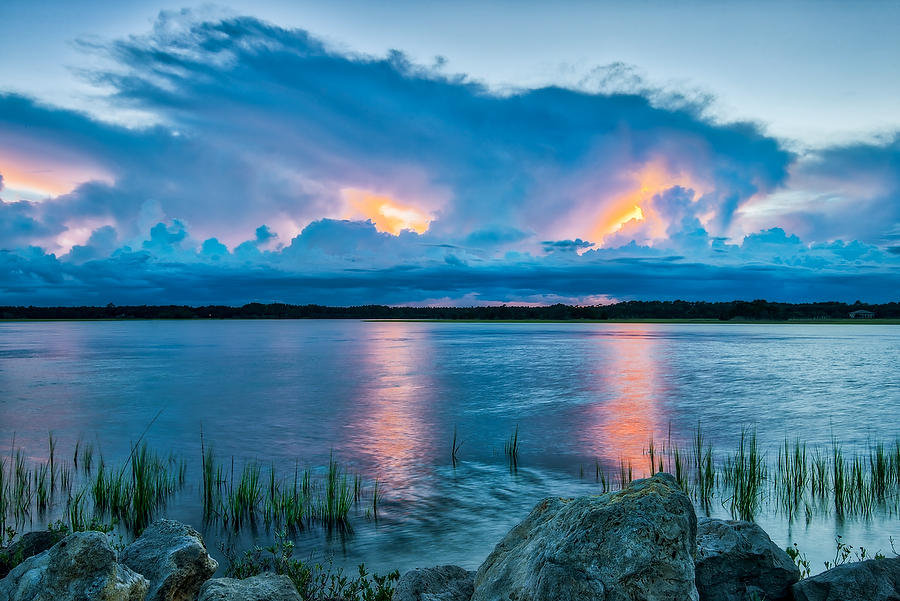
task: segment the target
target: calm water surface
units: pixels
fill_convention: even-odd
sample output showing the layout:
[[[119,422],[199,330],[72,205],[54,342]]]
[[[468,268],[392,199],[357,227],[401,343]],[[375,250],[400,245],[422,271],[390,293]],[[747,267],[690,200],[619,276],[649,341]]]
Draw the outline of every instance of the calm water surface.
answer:
[[[449,563],[475,568],[507,530],[543,496],[593,493],[595,460],[614,470],[621,459],[632,461],[639,476],[648,460],[643,453],[650,436],[687,445],[699,420],[716,449],[733,449],[742,427],[754,426],[770,457],[786,435],[825,445],[835,435],[849,448],[900,435],[900,326],[863,325],[374,323],[350,321],[126,321],[91,322],[0,323],[0,450],[21,445],[35,461],[46,457],[47,430],[55,433],[62,454],[80,439],[94,441],[108,461],[121,460],[162,408],[145,437],[153,449],[185,455],[189,463],[188,485],[166,512],[203,530],[212,547],[232,537],[212,525],[203,526],[198,491],[201,428],[221,456],[272,461],[286,467],[326,464],[330,453],[382,484],[386,499],[377,522],[359,515],[352,533],[326,533],[312,527],[297,536],[300,556],[332,557],[340,565],[364,562],[380,570]],[[758,519],[780,545],[796,542],[813,558],[815,571],[831,556],[835,534],[849,543],[889,551],[891,535],[900,542],[900,522],[895,514],[843,522],[827,515],[791,524],[770,510]],[[502,445],[518,424],[520,435],[520,470],[509,473]],[[454,426],[463,441],[458,467],[450,466],[449,448]],[[272,534],[245,532],[235,543],[270,542]],[[712,513],[728,515],[720,505]]]

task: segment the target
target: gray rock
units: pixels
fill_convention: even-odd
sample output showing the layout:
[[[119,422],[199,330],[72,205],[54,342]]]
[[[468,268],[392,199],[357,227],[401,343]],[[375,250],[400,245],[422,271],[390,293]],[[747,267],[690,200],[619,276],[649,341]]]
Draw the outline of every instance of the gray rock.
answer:
[[[698,522],[697,553],[695,560],[696,583],[700,601],[748,601],[754,597],[771,601],[778,601],[789,598],[791,585],[797,582],[800,576],[799,570],[786,552],[773,543],[764,530],[756,524],[743,521],[726,521],[702,517]]]
[[[393,595],[393,601],[469,601],[473,596],[475,572],[466,570],[458,566],[449,565],[430,568],[416,569],[405,573],[398,582]]]
[[[198,601],[302,601],[300,596],[289,577],[267,573],[245,579],[222,578],[209,580],[202,586]]]
[[[144,601],[149,586],[148,579],[117,562],[116,551],[110,544],[106,534],[98,532],[83,532],[70,535],[47,551],[30,558],[12,570],[6,578],[0,581],[0,599],[11,601]]]
[[[6,548],[0,550],[0,579],[6,576],[14,566],[28,558],[47,550],[64,538],[63,532],[44,530],[30,532],[23,534],[20,539]]]
[[[795,601],[900,601],[900,557],[844,564],[803,580],[793,585],[792,590]]]
[[[573,499],[549,498],[539,503],[525,520],[510,531],[483,563],[476,575],[473,601],[582,601],[697,601],[693,557],[696,546],[697,522],[692,503],[679,488],[671,474],[658,474],[651,478],[636,481],[624,490],[599,496]]]
[[[150,586],[146,601],[192,601],[196,599],[201,587],[214,573],[218,566],[217,562],[209,556],[200,534],[189,526],[172,520],[158,520],[146,528],[140,537],[126,548],[121,555],[120,562],[149,579]]]

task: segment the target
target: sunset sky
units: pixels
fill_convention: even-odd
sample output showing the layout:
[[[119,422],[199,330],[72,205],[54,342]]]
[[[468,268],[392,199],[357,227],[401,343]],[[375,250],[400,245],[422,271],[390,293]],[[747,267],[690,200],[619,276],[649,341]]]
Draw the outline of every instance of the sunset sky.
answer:
[[[191,7],[179,1],[3,1],[0,10],[0,304],[121,304],[286,302],[342,305],[372,303],[431,305],[594,303],[633,299],[891,301],[900,295],[900,3],[776,2],[732,3],[674,2],[588,3],[470,2],[314,3],[261,0]]]

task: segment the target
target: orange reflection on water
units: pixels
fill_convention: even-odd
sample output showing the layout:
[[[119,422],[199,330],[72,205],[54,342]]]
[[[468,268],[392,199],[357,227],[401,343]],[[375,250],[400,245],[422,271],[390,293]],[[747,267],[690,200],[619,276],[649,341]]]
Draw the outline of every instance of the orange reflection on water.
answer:
[[[355,452],[367,455],[376,467],[377,477],[395,491],[408,487],[413,476],[421,472],[421,457],[428,454],[433,440],[427,415],[430,387],[426,370],[420,367],[431,355],[426,331],[407,323],[369,324],[372,330],[364,342],[365,374],[361,379],[365,389],[360,391],[360,404],[351,426],[354,430],[349,445],[357,448]]]
[[[641,324],[628,325],[614,337],[597,337],[601,343],[612,346],[612,352],[602,354],[603,362],[594,370],[592,386],[597,399],[589,408],[585,430],[587,447],[605,466],[618,468],[621,462],[632,465],[634,478],[649,474],[649,457],[644,453],[652,436],[659,440],[667,421],[661,401],[666,388],[662,377],[665,367],[660,363],[658,343],[652,326]]]

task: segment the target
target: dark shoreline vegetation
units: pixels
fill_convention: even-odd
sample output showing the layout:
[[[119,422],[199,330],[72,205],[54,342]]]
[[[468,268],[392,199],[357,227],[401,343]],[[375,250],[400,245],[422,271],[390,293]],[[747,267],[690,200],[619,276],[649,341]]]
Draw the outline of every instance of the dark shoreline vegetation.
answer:
[[[629,301],[607,305],[579,306],[559,304],[537,307],[511,305],[472,307],[416,307],[373,305],[343,307],[337,306],[248,303],[239,307],[219,305],[199,306],[166,305],[37,307],[33,306],[0,306],[0,320],[48,320],[153,319],[366,319],[480,321],[560,321],[653,320],[772,321],[810,321],[849,320],[851,312],[862,310],[874,312],[876,321],[900,319],[900,302],[877,304],[857,302],[853,304],[839,302],[781,303],[762,300],[721,302],[677,301]],[[871,319],[855,319],[855,323],[873,322]]]
[[[246,528],[291,532],[308,528],[351,529],[354,519],[377,520],[379,505],[390,491],[384,491],[377,479],[355,472],[332,457],[326,466],[304,467],[299,459],[287,469],[270,461],[219,457],[208,441],[198,444],[202,459],[200,474],[191,473],[184,458],[154,453],[146,443],[135,444],[126,460],[116,464],[95,453],[94,444],[79,442],[63,456],[51,432],[44,450],[25,450],[12,443],[9,452],[0,457],[0,548],[22,527],[49,524],[54,517],[72,531],[90,529],[92,524],[117,523],[131,534],[138,534],[154,519],[165,516],[166,505],[179,493],[194,493],[201,497],[205,522],[236,531]],[[820,516],[867,519],[875,515],[896,515],[900,510],[900,437],[892,441],[870,440],[862,451],[852,452],[836,437],[826,446],[811,446],[799,439],[787,439],[777,448],[761,449],[754,430],[744,429],[732,450],[713,449],[699,424],[689,444],[649,440],[640,466],[622,459],[617,465],[577,465],[578,479],[595,481],[598,494],[623,489],[634,479],[664,471],[673,474],[679,486],[705,514],[718,503],[735,519],[751,520],[766,511],[808,523]],[[518,428],[506,441],[505,462],[511,473],[521,467],[518,452],[524,442]],[[448,439],[448,463],[455,467],[461,460],[455,432]]]

